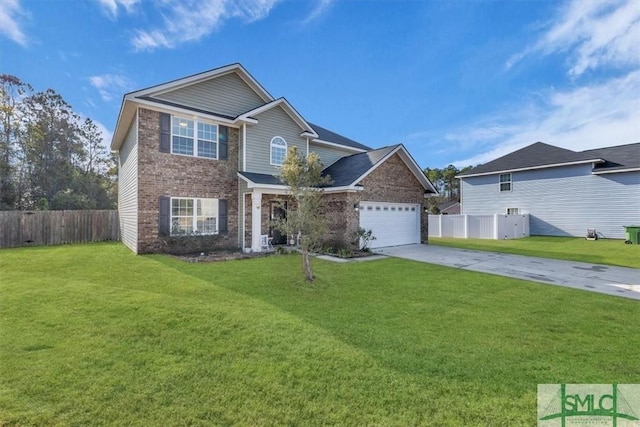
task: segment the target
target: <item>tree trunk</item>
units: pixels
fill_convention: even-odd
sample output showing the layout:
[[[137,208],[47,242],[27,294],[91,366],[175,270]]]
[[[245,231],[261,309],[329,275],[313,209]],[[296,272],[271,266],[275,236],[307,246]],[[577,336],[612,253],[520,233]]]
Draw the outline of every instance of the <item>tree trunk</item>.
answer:
[[[303,270],[306,280],[311,282],[314,278],[311,265],[308,249],[307,249],[303,247],[301,248],[302,258],[302,262]]]

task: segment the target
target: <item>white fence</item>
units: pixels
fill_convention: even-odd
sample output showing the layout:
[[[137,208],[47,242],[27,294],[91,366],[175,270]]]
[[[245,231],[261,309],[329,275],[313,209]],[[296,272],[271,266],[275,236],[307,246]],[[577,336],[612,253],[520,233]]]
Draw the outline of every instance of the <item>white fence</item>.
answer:
[[[517,215],[494,214],[496,215],[429,215],[429,236],[436,237],[470,238],[491,239],[513,239],[517,238],[528,237],[530,233],[529,226],[529,214]]]

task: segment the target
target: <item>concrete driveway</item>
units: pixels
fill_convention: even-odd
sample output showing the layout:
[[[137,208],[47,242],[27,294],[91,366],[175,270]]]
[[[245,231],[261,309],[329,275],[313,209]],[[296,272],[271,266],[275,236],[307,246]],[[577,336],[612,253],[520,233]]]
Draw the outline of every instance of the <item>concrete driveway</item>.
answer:
[[[376,251],[389,256],[480,272],[488,273],[515,278],[618,296],[640,300],[640,269],[609,266],[507,254],[445,247],[441,246],[417,244],[376,249]]]

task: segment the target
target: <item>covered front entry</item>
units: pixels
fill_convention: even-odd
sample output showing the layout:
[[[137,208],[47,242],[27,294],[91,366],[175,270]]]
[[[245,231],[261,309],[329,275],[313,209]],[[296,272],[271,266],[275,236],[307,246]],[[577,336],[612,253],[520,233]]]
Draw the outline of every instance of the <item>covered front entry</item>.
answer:
[[[376,239],[371,242],[371,248],[375,248],[420,243],[420,205],[416,204],[400,203],[374,202],[365,201],[360,203],[360,226],[366,230],[371,230]]]
[[[279,220],[286,219],[287,201],[271,200],[269,203],[270,216],[269,229],[269,235],[272,240],[272,245],[282,245],[287,244],[287,236],[279,230],[273,226],[273,222]]]

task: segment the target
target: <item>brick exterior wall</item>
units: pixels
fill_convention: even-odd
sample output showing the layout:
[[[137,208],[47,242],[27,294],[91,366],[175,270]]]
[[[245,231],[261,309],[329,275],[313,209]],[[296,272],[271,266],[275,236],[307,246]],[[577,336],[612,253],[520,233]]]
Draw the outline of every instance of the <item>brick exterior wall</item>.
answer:
[[[420,204],[421,226],[421,241],[426,243],[428,239],[428,215],[423,212],[427,202],[424,196],[424,188],[401,159],[398,154],[394,154],[359,183],[364,188],[362,192],[326,194],[324,198],[325,204],[324,211],[329,223],[329,231],[326,237],[325,241],[340,241],[346,245],[352,240],[352,235],[359,228],[360,212],[355,210],[353,206],[362,201],[408,203]]]
[[[345,247],[352,240],[352,236],[357,230],[359,226],[359,212],[354,209],[354,205],[358,204],[361,199],[360,193],[350,192],[325,194],[323,198],[324,210],[324,214],[328,222],[328,231],[322,243],[328,246],[334,246],[340,241]]]
[[[427,205],[424,195],[425,190],[420,183],[409,169],[404,163],[398,154],[394,154],[359,183],[365,188],[360,194],[360,200],[365,201],[370,201],[404,203],[415,203],[420,205],[421,225],[421,241],[427,244],[428,238],[428,215],[424,213],[424,209]]]
[[[214,160],[159,152],[159,112],[140,108],[138,136],[139,147],[138,188],[139,211],[138,224],[138,253],[151,253],[164,251],[163,242],[159,237],[159,196],[209,198],[226,199],[228,204],[228,231],[216,239],[216,247],[238,247],[238,180],[237,176],[239,129],[229,128],[228,139],[228,160]]]

